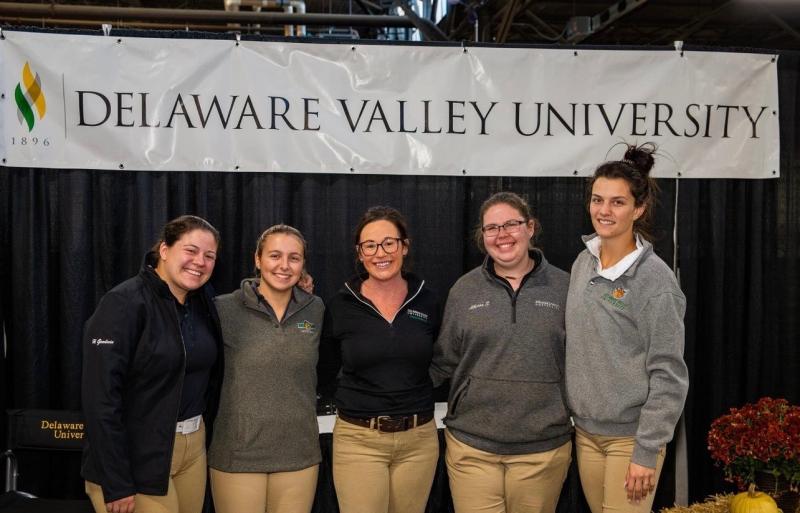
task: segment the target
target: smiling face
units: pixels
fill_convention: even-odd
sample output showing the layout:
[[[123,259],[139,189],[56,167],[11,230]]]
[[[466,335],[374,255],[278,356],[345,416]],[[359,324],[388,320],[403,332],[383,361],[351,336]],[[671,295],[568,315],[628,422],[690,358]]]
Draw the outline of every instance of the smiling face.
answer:
[[[527,266],[529,257],[528,253],[530,241],[534,234],[533,220],[529,220],[518,226],[510,232],[505,228],[500,229],[498,234],[493,237],[483,233],[483,244],[488,255],[493,259],[495,266],[512,272]],[[506,203],[499,203],[487,208],[482,220],[482,226],[486,227],[490,225],[501,226],[512,220],[524,221],[523,213]]]
[[[184,234],[170,247],[163,241],[159,247],[159,261],[155,272],[166,282],[170,290],[179,301],[183,303],[188,292],[198,289],[206,283],[212,274],[216,261],[218,245],[213,234],[207,230],[195,229]]]
[[[402,238],[398,229],[391,221],[381,219],[368,223],[363,227],[359,236],[359,244],[369,241],[379,244],[374,255],[366,255],[359,246],[358,255],[370,278],[383,281],[388,281],[401,275],[404,258],[408,252],[408,240],[400,241],[395,252],[387,253],[382,245],[382,241]]]
[[[603,241],[622,240],[633,240],[633,229],[634,223],[643,213],[646,207],[642,206],[636,207],[634,198],[631,193],[629,183],[624,179],[599,177],[593,182],[589,208],[591,221],[595,231]]]
[[[305,264],[303,242],[293,235],[285,233],[275,233],[267,236],[260,248],[260,253],[255,253],[255,263],[260,279],[260,285],[278,293],[285,292],[291,289],[300,279]]]

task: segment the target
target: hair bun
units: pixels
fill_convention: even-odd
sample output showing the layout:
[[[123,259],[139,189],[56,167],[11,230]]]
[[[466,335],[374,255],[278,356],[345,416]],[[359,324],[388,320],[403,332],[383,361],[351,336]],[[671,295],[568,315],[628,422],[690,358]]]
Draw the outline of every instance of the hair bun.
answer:
[[[654,159],[653,155],[657,149],[652,143],[646,143],[639,146],[628,146],[624,156],[624,160],[630,163],[639,171],[644,175],[648,175],[654,164]]]

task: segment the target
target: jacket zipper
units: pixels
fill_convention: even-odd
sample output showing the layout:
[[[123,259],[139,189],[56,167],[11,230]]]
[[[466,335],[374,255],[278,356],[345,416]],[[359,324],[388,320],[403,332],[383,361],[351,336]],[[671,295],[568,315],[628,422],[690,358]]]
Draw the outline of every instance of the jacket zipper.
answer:
[[[512,324],[516,324],[516,313],[517,294],[515,293],[511,295],[512,317]]]
[[[506,280],[498,278],[498,280],[506,290],[510,297],[511,301],[512,311],[511,316],[511,320],[512,324],[516,324],[517,314],[516,316],[517,300],[519,294],[522,290],[526,282],[532,273],[528,273],[530,274],[525,275],[522,280],[518,289],[515,292]]]
[[[276,315],[270,305],[271,312],[268,312],[263,310],[255,306],[248,304],[245,301],[244,306],[266,315],[272,320],[280,327],[283,327],[285,321],[288,321],[289,318],[294,316],[298,313],[304,310],[309,305],[313,302],[313,297],[302,304],[297,303],[299,304],[299,308],[290,314],[288,314],[288,305],[287,310],[284,314],[283,320],[278,320]]]
[[[412,301],[421,291],[426,281],[422,280],[416,292],[409,298],[400,306],[392,319],[387,323],[391,326],[398,313]],[[386,320],[381,313],[369,302],[365,301],[357,294],[351,289],[348,283],[345,283],[345,286],[348,290],[357,300],[371,309],[383,319]]]
[[[300,305],[298,302],[299,307],[293,312],[289,313],[289,305],[287,305],[287,309],[284,313],[283,320],[277,321],[279,326],[283,327],[285,323],[289,321],[289,319],[293,317],[302,311],[307,307],[313,302],[313,297]]]
[[[171,441],[169,455],[171,461],[175,443],[175,436],[180,410],[180,406],[182,395],[182,391],[186,369],[187,352],[186,351],[185,342],[180,325],[180,318],[178,314],[177,306],[173,303],[172,305],[177,323],[177,327],[183,352],[183,357],[179,389],[179,393],[178,397],[179,401],[178,408],[175,414],[175,419],[173,423]],[[169,477],[169,468],[168,466],[167,476]]]

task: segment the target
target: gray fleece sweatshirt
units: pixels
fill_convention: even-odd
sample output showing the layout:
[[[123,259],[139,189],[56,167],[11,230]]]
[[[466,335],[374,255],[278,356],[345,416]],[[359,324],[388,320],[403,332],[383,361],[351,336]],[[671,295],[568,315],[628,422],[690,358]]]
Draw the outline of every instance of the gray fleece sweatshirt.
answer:
[[[208,455],[209,466],[225,472],[251,472],[264,473],[301,470],[321,462],[316,413],[316,367],[324,310],[322,300],[295,287],[283,319],[279,321],[270,307],[259,299],[254,288],[258,279],[244,279],[238,291],[215,298],[221,324],[224,342],[224,374],[219,409],[214,425],[214,436]]]
[[[558,447],[570,440],[571,429],[564,399],[563,377],[564,359],[564,313],[569,277],[567,273],[548,264],[540,250],[533,250],[531,254],[536,264],[515,294],[506,280],[497,277],[491,269],[492,261],[488,257],[483,265],[462,276],[450,290],[430,372],[435,386],[450,378],[451,382],[447,416],[443,419],[453,436],[472,447],[497,454],[523,454],[547,451]]]
[[[642,253],[626,272],[614,281],[599,276],[596,271],[599,260],[587,250],[579,254],[572,268],[566,312],[567,345],[566,356],[566,381],[568,402],[576,425],[587,432],[598,435],[635,437],[635,445],[631,461],[650,468],[655,468],[658,450],[671,440],[683,407],[688,388],[688,371],[683,359],[685,298],[672,271],[654,252],[651,244],[644,240]],[[587,242],[596,235],[584,237]]]

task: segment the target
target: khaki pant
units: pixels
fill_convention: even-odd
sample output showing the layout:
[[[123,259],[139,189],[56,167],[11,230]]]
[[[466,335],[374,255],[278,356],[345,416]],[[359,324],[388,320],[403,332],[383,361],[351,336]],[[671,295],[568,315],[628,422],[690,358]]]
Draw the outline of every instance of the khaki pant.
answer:
[[[205,425],[201,423],[200,430],[187,435],[176,433],[171,465],[167,495],[162,496],[135,494],[135,513],[200,513],[203,507],[207,474],[205,440]],[[85,490],[91,501],[96,513],[107,513],[105,502],[101,487],[96,483],[85,481]]]
[[[311,511],[315,495],[319,465],[315,465],[299,471],[266,473],[229,473],[210,468],[211,485],[216,513],[307,513]]]
[[[476,449],[456,439],[450,432],[446,431],[446,461],[454,506],[456,513],[551,513],[555,511],[571,460],[571,442],[549,451],[538,453],[515,455],[500,455]]]
[[[636,441],[633,437],[614,437],[591,434],[577,427],[576,432],[576,453],[581,483],[588,504],[593,513],[650,513],[654,498],[654,491],[637,504],[629,502],[624,485],[627,471]],[[661,472],[666,452],[663,446],[658,455],[655,475],[657,482]]]
[[[352,424],[337,418],[333,433],[333,477],[341,513],[423,513],[427,503],[439,455],[439,445],[435,422],[431,421],[423,425],[403,432],[385,433]]]

